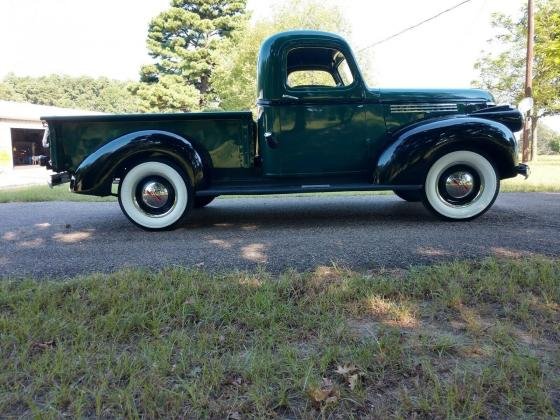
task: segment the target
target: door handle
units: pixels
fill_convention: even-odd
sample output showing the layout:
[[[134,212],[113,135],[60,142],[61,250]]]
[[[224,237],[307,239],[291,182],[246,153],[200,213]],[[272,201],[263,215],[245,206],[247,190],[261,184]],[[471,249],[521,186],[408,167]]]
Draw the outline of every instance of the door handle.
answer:
[[[273,134],[272,132],[265,132],[264,135],[265,140],[267,144],[270,148],[275,149],[279,144],[276,138]]]
[[[298,100],[301,98],[294,96],[286,94],[283,94],[282,97],[283,99]]]

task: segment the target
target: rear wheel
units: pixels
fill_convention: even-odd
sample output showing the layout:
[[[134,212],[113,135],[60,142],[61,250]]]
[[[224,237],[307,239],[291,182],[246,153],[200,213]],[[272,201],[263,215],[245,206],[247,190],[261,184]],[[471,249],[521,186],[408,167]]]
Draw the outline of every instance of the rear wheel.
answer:
[[[148,161],[139,164],[130,169],[121,181],[118,194],[119,203],[123,212],[132,223],[146,230],[159,230],[170,229],[182,220],[189,212],[193,203],[193,196],[192,187],[185,180],[184,174],[180,169],[169,163],[158,161]]]
[[[398,196],[400,198],[406,201],[411,202],[417,202],[422,201],[422,192],[418,190],[419,191],[413,190],[393,190],[394,194]]]
[[[194,200],[194,208],[199,209],[197,208],[202,208],[206,206],[212,202],[216,197],[217,196],[204,196],[202,197],[195,197]]]
[[[481,215],[491,207],[495,200],[499,191],[500,183],[495,168],[487,158],[480,154],[466,150],[462,150],[449,153],[439,158],[430,168],[427,175],[423,192],[423,201],[426,207],[441,218],[448,220],[471,220]]]

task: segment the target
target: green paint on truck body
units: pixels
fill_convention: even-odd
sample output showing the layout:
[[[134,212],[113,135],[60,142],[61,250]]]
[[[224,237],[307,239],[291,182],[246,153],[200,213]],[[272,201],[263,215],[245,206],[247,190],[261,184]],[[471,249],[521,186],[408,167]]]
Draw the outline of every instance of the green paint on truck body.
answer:
[[[45,118],[49,123],[51,150],[56,151],[50,156],[57,171],[74,171],[86,157],[107,143],[128,133],[153,129],[174,133],[197,143],[209,153],[216,168],[245,168],[250,167],[253,147],[253,121],[251,112],[229,112],[211,113],[156,114],[98,115],[79,117],[55,117]]]
[[[422,183],[418,162],[412,162],[402,153],[404,146],[419,159],[432,159],[428,147],[444,150],[446,144],[466,143],[473,133],[488,142],[482,147],[500,154],[497,158],[505,162],[501,177],[513,176],[517,158],[517,144],[509,128],[518,127],[515,111],[500,109],[488,116],[477,117],[477,112],[491,108],[494,100],[490,92],[474,89],[374,89],[366,86],[350,47],[341,36],[319,31],[290,31],[274,35],[264,42],[259,53],[257,67],[257,116],[249,112],[107,115],[80,117],[43,117],[49,125],[50,154],[54,171],[80,175],[80,182],[72,182],[74,192],[103,195],[111,191],[104,185],[120,175],[128,160],[136,162],[144,156],[179,160],[184,167],[197,166],[196,162],[180,157],[181,146],[168,146],[165,133],[184,139],[186,148],[202,162],[201,179],[190,180],[199,195],[211,195],[212,188],[219,188],[221,194],[242,192],[239,185],[259,187],[262,192],[267,185],[297,185],[327,181],[331,183],[371,183],[385,189],[419,187]],[[289,74],[307,71],[327,72],[335,79],[332,86],[310,84],[290,85]],[[406,136],[406,131],[423,123],[440,137],[435,145],[427,131],[421,136]],[[153,152],[141,144],[149,138]],[[156,134],[134,136],[134,133],[148,133],[152,129]],[[406,175],[408,165],[415,168],[410,176]],[[461,130],[476,125],[478,131]],[[118,142],[120,147],[112,147],[110,142]],[[396,145],[400,140],[404,143],[400,150]],[[489,130],[485,135],[480,133],[486,126]],[[116,149],[126,151],[117,156]],[[506,119],[502,111],[510,113]]]

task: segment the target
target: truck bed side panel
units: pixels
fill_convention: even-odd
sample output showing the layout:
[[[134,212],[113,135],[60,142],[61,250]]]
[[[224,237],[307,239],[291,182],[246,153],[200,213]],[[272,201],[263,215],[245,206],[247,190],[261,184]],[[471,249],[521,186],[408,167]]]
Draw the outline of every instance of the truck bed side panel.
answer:
[[[198,148],[202,148],[201,152],[206,153],[210,156],[214,169],[228,169],[249,168],[252,164],[254,150],[253,121],[250,113],[201,113],[199,114],[181,114],[110,116],[74,117],[44,117],[51,129],[51,150],[54,169],[58,171],[74,171],[85,158],[105,144],[123,135],[138,131],[155,129],[174,133],[189,140]]]

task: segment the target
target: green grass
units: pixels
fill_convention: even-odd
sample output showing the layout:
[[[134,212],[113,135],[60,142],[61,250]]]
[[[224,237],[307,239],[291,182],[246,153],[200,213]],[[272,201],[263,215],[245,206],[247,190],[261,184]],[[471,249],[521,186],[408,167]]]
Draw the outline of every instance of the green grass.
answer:
[[[502,181],[501,187],[501,191],[508,192],[560,192],[560,155],[552,156],[539,156],[537,162],[529,162],[531,173],[530,177],[526,180],[520,176]]]
[[[532,173],[528,180],[520,176],[502,181],[501,192],[560,192],[560,156],[539,156],[539,161],[530,164]],[[0,190],[0,203],[13,202],[71,201],[84,201],[88,202],[103,201],[116,201],[116,197],[102,197],[82,195],[69,192],[67,184],[51,188],[44,186],[35,186]],[[354,195],[391,194],[390,190],[377,192],[343,192],[321,193],[291,194],[286,196],[327,196]],[[287,195],[269,195],[265,196],[224,196],[221,198],[266,197],[283,197]]]
[[[365,417],[549,417],[560,416],[560,261],[532,258],[523,260],[486,260],[480,263],[459,262],[412,270],[363,274],[326,266],[305,274],[290,272],[276,277],[263,272],[251,273],[211,274],[174,267],[160,271],[130,270],[107,275],[93,275],[65,281],[8,280],[0,281],[0,411],[4,416],[49,417],[228,417]]]
[[[46,185],[12,188],[0,190],[0,203],[15,202],[33,202],[56,201],[96,202],[99,201],[116,201],[116,198],[112,196],[105,197],[91,196],[72,193],[69,190],[68,184],[62,184],[51,189]]]

